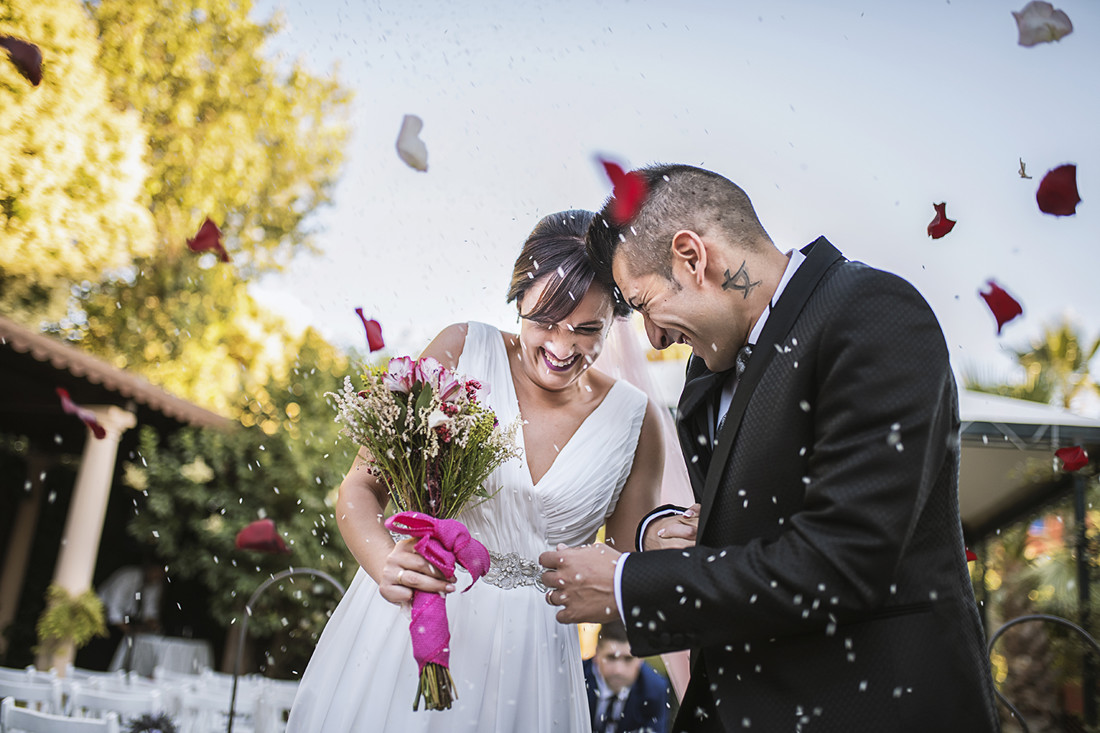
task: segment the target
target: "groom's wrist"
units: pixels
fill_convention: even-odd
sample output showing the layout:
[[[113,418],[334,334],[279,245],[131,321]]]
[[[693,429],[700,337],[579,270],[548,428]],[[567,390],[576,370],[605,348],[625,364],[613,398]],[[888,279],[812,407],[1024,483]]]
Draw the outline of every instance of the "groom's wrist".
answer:
[[[626,552],[620,555],[616,561],[613,580],[614,598],[617,609],[621,620],[626,628],[626,615],[623,607],[622,596],[622,578],[623,570],[627,557],[632,553]]]
[[[644,550],[644,544],[645,533],[650,524],[654,521],[663,517],[674,515],[683,515],[687,509],[673,505],[664,505],[655,509],[645,516],[639,525],[636,540],[636,547],[638,551]]]

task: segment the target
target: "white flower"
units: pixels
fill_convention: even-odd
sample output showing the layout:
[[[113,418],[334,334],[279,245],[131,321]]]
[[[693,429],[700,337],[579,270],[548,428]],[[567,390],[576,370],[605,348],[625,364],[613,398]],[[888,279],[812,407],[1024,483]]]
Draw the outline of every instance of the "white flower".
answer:
[[[420,140],[418,136],[423,126],[422,120],[417,115],[405,115],[402,124],[396,144],[396,148],[400,157],[407,165],[416,170],[423,172],[427,171],[428,165],[427,161],[428,153],[424,142]]]
[[[1055,9],[1050,3],[1039,0],[1034,0],[1026,5],[1022,11],[1012,13],[1017,23],[1019,32],[1019,45],[1027,47],[1059,40],[1073,31],[1072,24],[1068,16],[1064,11]]]
[[[437,408],[430,413],[427,420],[429,428],[434,430],[436,427],[449,425],[450,419],[442,410]]]

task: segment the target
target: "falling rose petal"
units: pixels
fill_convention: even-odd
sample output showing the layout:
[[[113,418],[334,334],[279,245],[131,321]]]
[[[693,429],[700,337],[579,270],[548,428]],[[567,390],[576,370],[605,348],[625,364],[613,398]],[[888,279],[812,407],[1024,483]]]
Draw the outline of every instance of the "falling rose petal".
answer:
[[[208,251],[214,251],[222,262],[229,262],[230,258],[222,243],[220,229],[208,216],[204,221],[194,238],[188,240],[187,244],[191,251],[198,253]]]
[[[423,122],[418,116],[406,114],[403,119],[402,124],[396,143],[396,149],[401,159],[410,167],[418,171],[424,172],[428,171],[428,153],[425,143],[418,138],[423,126]]]
[[[1034,0],[1026,5],[1021,11],[1012,13],[1018,26],[1019,36],[1018,45],[1029,47],[1042,43],[1057,41],[1072,32],[1073,28],[1071,21],[1064,11],[1055,9],[1052,4],[1041,0]]]
[[[1088,464],[1088,454],[1080,445],[1062,448],[1056,451],[1055,455],[1062,463],[1063,470],[1067,472],[1074,472],[1084,467]]]
[[[362,322],[366,333],[369,348],[370,352],[381,350],[385,345],[382,335],[381,327],[378,321],[372,319],[368,319],[364,316],[362,308],[356,308],[355,311]]]
[[[92,432],[96,439],[103,439],[106,435],[105,429],[100,425],[94,412],[75,403],[71,398],[66,389],[58,387],[56,392],[60,399],[63,411],[68,414],[76,416],[85,423]]]
[[[1026,165],[1024,161],[1020,157],[1019,162],[1019,174],[1020,178],[1025,179],[1032,179],[1032,177],[1026,173]]]
[[[236,536],[235,545],[237,549],[253,550],[273,554],[291,554],[291,552],[278,532],[272,519],[266,518],[251,523],[242,529]]]
[[[37,45],[9,36],[0,36],[0,47],[7,49],[11,60],[19,72],[23,76],[35,86],[40,85],[42,78],[42,63],[43,59],[41,51]]]
[[[613,188],[612,194],[614,202],[609,212],[614,224],[619,225],[626,223],[635,216],[643,203],[647,192],[647,186],[644,178],[636,172],[625,173],[620,165],[601,158],[599,160],[612,184]]]
[[[933,204],[936,213],[934,218],[927,227],[927,234],[934,239],[941,238],[951,231],[956,223],[956,221],[947,218],[945,213],[946,203]]]
[[[1076,178],[1076,164],[1066,164],[1050,170],[1043,178],[1036,193],[1036,199],[1040,210],[1045,213],[1057,216],[1069,216],[1075,214],[1076,205],[1081,201],[1077,187]]]
[[[986,282],[991,292],[979,292],[980,296],[984,299],[997,320],[998,336],[1004,324],[1022,314],[1022,307],[1015,299],[993,281]]]
[[[968,562],[977,561],[977,555],[968,548],[964,548],[965,550],[966,561]]]

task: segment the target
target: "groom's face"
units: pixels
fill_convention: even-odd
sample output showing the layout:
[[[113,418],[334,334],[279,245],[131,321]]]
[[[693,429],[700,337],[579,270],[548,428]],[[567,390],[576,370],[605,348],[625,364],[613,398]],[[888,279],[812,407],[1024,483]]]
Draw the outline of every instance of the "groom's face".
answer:
[[[721,314],[715,310],[715,301],[706,284],[700,284],[685,264],[674,261],[671,280],[658,272],[640,274],[632,271],[627,253],[617,252],[614,257],[612,270],[615,281],[627,303],[642,315],[648,338],[655,349],[664,349],[675,343],[689,344],[695,356],[702,358],[711,371],[723,371],[732,367],[736,349],[729,355],[727,328],[722,328]]]

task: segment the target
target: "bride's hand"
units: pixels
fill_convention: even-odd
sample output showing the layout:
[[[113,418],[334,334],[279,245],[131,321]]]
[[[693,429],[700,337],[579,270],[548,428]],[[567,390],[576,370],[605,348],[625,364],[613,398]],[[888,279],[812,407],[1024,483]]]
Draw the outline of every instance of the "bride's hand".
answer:
[[[386,559],[379,584],[381,595],[393,604],[411,604],[414,590],[443,594],[455,591],[455,577],[444,579],[442,573],[414,550],[415,539],[404,539],[397,543]]]
[[[701,508],[700,504],[694,504],[686,510],[685,514],[676,514],[663,517],[652,521],[645,529],[645,534],[643,538],[643,549],[647,551],[661,549],[680,549],[692,547],[696,545],[699,516]]]

